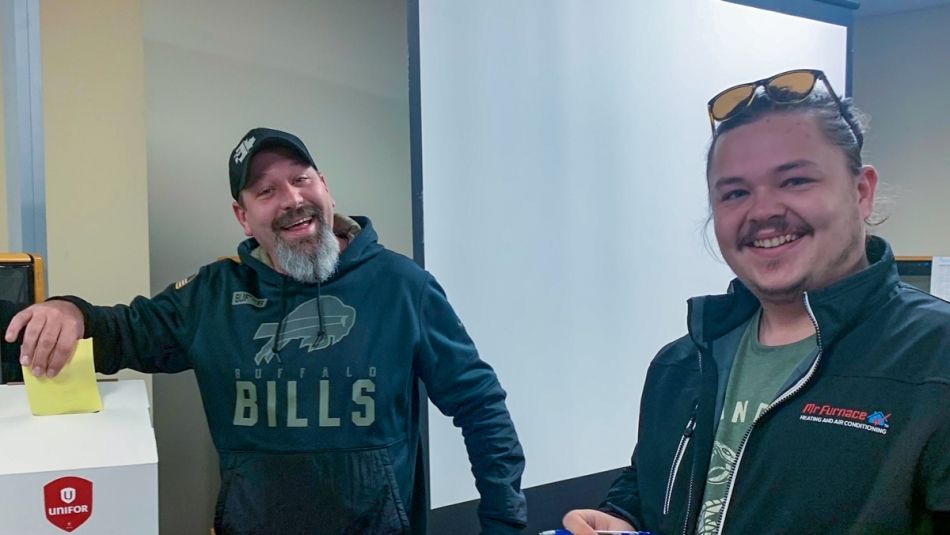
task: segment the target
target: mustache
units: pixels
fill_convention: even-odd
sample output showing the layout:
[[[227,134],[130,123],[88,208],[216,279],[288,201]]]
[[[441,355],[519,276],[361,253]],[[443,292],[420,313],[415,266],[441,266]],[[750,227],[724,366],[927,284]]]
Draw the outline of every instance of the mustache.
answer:
[[[741,246],[750,246],[756,238],[757,234],[765,229],[776,232],[780,234],[795,234],[802,236],[812,233],[814,228],[802,221],[791,221],[784,215],[774,215],[763,221],[755,220],[751,221],[741,234],[739,242]]]
[[[315,218],[321,225],[325,224],[325,220],[323,210],[314,205],[304,205],[278,216],[272,223],[272,230],[277,233],[281,228],[291,224],[299,220],[307,218]]]

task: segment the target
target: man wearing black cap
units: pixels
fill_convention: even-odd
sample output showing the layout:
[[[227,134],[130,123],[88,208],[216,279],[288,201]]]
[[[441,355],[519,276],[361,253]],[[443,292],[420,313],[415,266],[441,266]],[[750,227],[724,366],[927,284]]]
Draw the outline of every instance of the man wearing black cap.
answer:
[[[419,379],[434,403],[462,429],[481,499],[479,513],[483,533],[519,533],[526,523],[526,505],[519,486],[525,460],[505,403],[505,395],[492,369],[482,360],[434,278],[411,261],[378,245],[370,219],[335,214],[333,196],[304,144],[293,134],[259,127],[247,133],[228,158],[234,214],[249,238],[239,246],[240,261],[222,260],[209,265],[150,299],[138,297],[129,306],[97,307],[75,297],[63,297],[27,309],[12,320],[6,338],[15,337],[25,327],[22,362],[38,374],[56,375],[80,336],[93,337],[97,370],[108,374],[125,367],[147,372],[176,372],[194,368],[220,462],[222,482],[215,515],[216,534],[330,534],[425,533],[426,500],[419,418]]]

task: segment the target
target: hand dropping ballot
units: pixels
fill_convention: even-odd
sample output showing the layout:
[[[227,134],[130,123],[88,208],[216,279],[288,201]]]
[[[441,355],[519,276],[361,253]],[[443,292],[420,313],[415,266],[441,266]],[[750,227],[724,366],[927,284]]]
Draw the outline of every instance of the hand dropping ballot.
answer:
[[[157,455],[145,383],[141,379],[95,383],[91,341],[85,340],[55,378],[35,378],[26,369],[23,384],[0,384],[0,481],[0,535],[113,534],[158,535]]]
[[[73,356],[55,377],[34,377],[28,368],[24,368],[24,380],[30,408],[33,415],[37,416],[86,413],[98,412],[102,410],[102,402],[95,375],[92,339],[82,339],[79,343]]]

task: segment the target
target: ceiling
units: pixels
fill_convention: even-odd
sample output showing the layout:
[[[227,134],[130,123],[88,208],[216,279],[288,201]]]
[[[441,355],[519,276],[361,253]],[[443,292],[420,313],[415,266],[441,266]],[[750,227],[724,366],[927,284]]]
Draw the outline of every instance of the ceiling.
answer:
[[[940,6],[950,5],[950,0],[859,0],[860,6],[855,12],[855,16],[859,18],[864,17],[888,14]]]

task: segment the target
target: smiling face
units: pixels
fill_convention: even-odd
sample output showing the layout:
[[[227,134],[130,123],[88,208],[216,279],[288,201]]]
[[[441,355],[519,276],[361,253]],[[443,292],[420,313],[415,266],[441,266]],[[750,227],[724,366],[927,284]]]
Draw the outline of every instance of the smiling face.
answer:
[[[277,250],[279,240],[295,251],[312,256],[318,251],[321,237],[329,234],[332,238],[332,226],[334,202],[324,178],[310,165],[301,161],[291,150],[282,148],[262,149],[255,155],[250,163],[247,186],[240,192],[240,203],[233,202],[233,210],[246,235],[254,237],[266,252],[279,272],[286,273],[284,266],[279,266]]]
[[[873,167],[864,166],[856,177],[849,172],[844,152],[827,139],[812,116],[805,112],[786,112],[771,114],[721,134],[713,151],[708,176],[709,192],[717,241],[726,263],[760,300],[782,303],[800,299],[803,291],[823,288],[867,266],[864,244],[866,235],[864,220],[872,213],[877,176]]]

